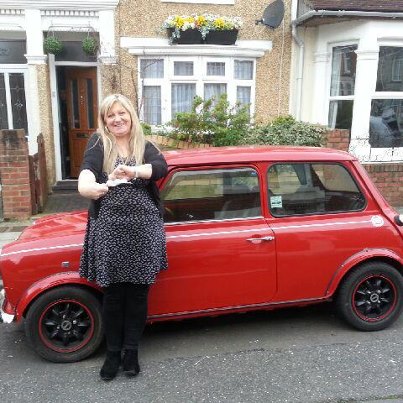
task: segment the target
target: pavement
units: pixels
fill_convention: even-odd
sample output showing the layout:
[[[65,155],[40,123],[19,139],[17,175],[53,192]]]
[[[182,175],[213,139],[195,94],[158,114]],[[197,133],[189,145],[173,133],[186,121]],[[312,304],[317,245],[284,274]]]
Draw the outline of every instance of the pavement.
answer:
[[[32,224],[37,219],[51,214],[74,211],[77,210],[86,210],[89,204],[88,200],[84,198],[76,192],[69,192],[67,193],[56,193],[49,195],[44,211],[38,214],[34,215],[28,220],[14,221],[0,221],[0,249],[4,245],[17,239],[23,229]]]

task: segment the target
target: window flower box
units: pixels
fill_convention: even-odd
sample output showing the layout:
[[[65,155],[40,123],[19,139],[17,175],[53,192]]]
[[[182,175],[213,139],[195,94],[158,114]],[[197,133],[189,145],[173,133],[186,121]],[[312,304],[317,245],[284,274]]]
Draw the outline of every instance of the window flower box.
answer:
[[[179,35],[175,33],[175,29],[173,28],[168,28],[167,31],[168,38],[170,39],[171,43],[176,44],[202,44],[203,40],[202,35],[200,31],[196,29],[188,29],[180,32]]]
[[[162,28],[166,29],[170,42],[174,44],[199,44],[204,43],[224,45],[233,45],[237,38],[238,32],[242,25],[242,20],[238,17],[234,17],[218,16],[210,14],[171,15],[163,23]]]
[[[238,31],[237,29],[234,29],[230,30],[218,30],[208,31],[210,32],[206,35],[205,42],[206,44],[227,45],[234,45],[237,39]]]

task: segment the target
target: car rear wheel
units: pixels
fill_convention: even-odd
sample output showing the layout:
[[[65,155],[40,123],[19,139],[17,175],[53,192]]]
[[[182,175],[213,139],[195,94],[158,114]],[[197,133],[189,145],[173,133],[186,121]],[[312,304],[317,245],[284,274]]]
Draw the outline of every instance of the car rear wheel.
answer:
[[[101,303],[90,291],[79,287],[67,286],[53,289],[40,296],[31,306],[26,316],[25,331],[28,339],[37,353],[47,360],[54,362],[75,362],[90,356],[99,346],[103,337],[101,314]]]
[[[340,287],[338,293],[336,302],[338,310],[343,318],[351,325],[359,330],[368,331],[372,331],[381,330],[389,326],[397,320],[402,309],[403,277],[394,267],[382,262],[370,262],[361,265],[349,274]]]

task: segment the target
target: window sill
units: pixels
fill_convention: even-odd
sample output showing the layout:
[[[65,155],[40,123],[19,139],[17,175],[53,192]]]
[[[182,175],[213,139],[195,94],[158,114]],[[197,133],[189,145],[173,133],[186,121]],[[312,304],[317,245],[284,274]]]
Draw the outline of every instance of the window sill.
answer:
[[[192,55],[196,54],[201,55],[214,56],[251,57],[256,58],[264,56],[265,52],[272,50],[272,41],[256,40],[238,40],[235,45],[210,45],[206,44],[196,45],[171,45],[167,39],[163,38],[144,38],[122,37],[120,46],[127,49],[130,54],[142,56],[180,55]]]

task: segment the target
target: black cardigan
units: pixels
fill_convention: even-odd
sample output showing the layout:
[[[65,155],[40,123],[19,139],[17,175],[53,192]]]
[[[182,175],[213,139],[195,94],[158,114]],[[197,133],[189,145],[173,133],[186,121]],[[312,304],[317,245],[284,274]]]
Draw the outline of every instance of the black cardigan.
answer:
[[[161,152],[150,142],[146,141],[143,164],[151,164],[152,168],[152,173],[148,187],[148,189],[154,200],[162,216],[164,212],[158,189],[156,185],[155,181],[165,176],[168,171],[167,164]],[[81,167],[81,170],[88,169],[94,174],[97,182],[99,181],[103,170],[103,162],[104,152],[102,139],[98,133],[94,133],[89,140],[86,149]],[[89,208],[89,215],[96,218],[98,214],[100,201],[99,200],[91,200]]]

